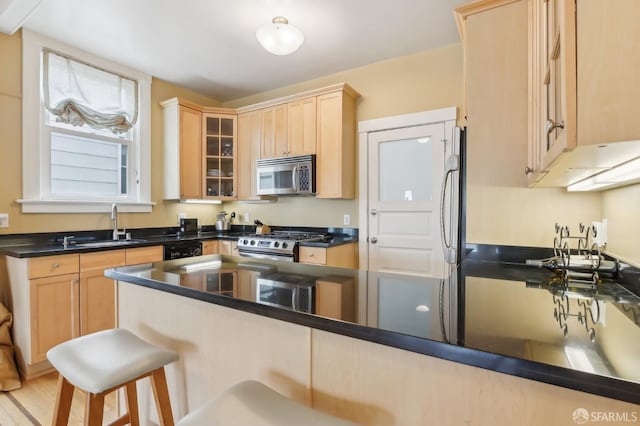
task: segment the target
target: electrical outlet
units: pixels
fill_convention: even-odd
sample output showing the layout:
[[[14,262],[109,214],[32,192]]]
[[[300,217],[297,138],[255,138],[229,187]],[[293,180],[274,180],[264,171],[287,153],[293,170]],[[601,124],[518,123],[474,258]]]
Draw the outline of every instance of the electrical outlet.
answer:
[[[179,223],[181,219],[185,219],[187,218],[187,214],[182,212],[180,212],[179,214],[178,212],[177,218],[178,216],[178,221]]]
[[[350,215],[348,214],[344,214],[343,219],[343,224],[346,225],[350,225]]]
[[[0,214],[0,228],[9,228],[9,217],[8,213],[4,213]]]
[[[247,212],[242,214],[242,222],[245,223],[249,223],[250,221],[250,213]]]

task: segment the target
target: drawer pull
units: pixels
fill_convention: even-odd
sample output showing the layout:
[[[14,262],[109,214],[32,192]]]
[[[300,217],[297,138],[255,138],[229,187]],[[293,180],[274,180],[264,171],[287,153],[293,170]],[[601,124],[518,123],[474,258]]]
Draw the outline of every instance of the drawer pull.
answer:
[[[55,263],[52,265],[53,269],[56,269],[60,267],[59,263]]]
[[[310,253],[309,256],[309,257],[313,257],[316,255],[314,253]]]

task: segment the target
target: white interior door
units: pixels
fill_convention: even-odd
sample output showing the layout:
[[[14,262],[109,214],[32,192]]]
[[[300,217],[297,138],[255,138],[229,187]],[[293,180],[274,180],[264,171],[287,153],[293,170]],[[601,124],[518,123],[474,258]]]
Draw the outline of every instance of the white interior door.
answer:
[[[444,256],[441,244],[439,224],[440,210],[440,190],[444,173],[445,137],[445,123],[437,123],[426,125],[368,133],[368,204],[369,223],[368,236],[369,270],[399,273],[442,278],[445,274]]]

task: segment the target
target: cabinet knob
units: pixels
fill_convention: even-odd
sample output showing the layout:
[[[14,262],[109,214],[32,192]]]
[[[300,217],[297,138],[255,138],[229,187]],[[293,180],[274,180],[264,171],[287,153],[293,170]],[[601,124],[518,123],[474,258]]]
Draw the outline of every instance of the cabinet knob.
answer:
[[[370,241],[372,244],[376,244],[378,240],[377,239],[376,237],[372,237],[371,236]]]
[[[377,213],[378,213],[376,209],[371,209],[370,214],[373,216],[377,215]]]
[[[55,263],[52,265],[53,269],[56,269],[60,267],[61,266],[57,263]]]
[[[528,166],[526,166],[525,169],[525,174],[528,175],[532,174],[532,173],[536,170]]]

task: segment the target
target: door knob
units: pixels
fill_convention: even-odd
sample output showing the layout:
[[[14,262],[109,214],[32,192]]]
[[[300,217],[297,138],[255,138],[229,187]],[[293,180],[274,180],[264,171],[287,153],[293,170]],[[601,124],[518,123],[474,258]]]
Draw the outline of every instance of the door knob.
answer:
[[[557,128],[563,129],[564,127],[564,123],[563,121],[559,122],[555,122],[552,118],[548,118],[545,127],[546,133],[549,134],[554,130]]]
[[[377,239],[376,237],[372,237],[371,236],[370,241],[372,244],[376,244],[378,240]]]

